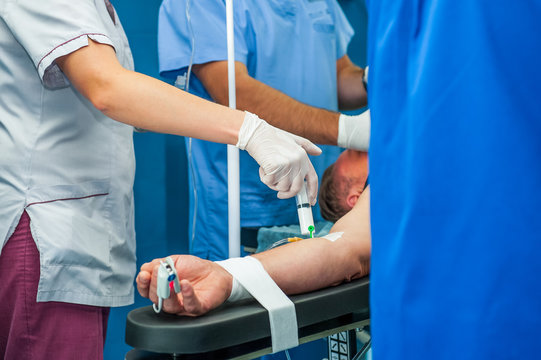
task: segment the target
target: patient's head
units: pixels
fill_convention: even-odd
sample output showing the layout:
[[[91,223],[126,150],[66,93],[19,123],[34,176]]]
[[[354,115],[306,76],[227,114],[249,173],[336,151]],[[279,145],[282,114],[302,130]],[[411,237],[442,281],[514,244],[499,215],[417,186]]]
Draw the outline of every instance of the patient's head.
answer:
[[[353,208],[364,188],[368,175],[368,157],[366,152],[351,150],[345,150],[338,158],[335,162],[326,169],[321,179],[319,197],[319,204],[322,217],[328,221],[335,222]]]

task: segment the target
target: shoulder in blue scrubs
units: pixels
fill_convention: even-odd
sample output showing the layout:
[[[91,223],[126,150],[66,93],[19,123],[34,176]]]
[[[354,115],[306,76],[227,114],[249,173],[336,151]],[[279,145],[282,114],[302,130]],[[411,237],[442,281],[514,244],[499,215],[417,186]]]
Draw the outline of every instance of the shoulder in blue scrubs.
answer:
[[[371,0],[369,4],[370,30],[370,103],[372,119],[371,152],[371,213],[373,244],[371,283],[371,306],[374,359],[531,359],[539,357],[539,338],[541,326],[541,262],[538,257],[541,252],[541,117],[540,113],[541,79],[540,57],[541,5],[539,1],[439,1]]]
[[[267,1],[239,0],[234,2],[235,10],[235,58],[246,65],[251,76],[303,103],[331,110],[337,110],[336,61],[345,55],[353,31],[335,0],[298,1],[271,0]],[[227,59],[225,9],[225,1],[188,0],[190,12],[186,13],[187,0],[166,1],[161,5],[159,21],[159,40],[160,70],[163,76],[174,78],[185,73],[193,57],[193,64],[199,64]],[[215,144],[193,139],[191,146],[191,187],[195,187],[196,195],[192,192],[191,215],[195,217],[195,229],[191,229],[194,241],[191,245],[191,252],[196,255],[214,260],[226,258],[228,254],[226,149],[224,145]],[[295,224],[298,220],[294,199],[278,200],[275,193],[259,181],[258,166],[247,154],[240,152],[241,176],[241,226],[248,227]],[[324,154],[311,159],[319,175],[339,155],[340,149],[323,145]],[[191,73],[189,91],[206,99],[210,97],[196,77]],[[319,210],[314,208],[314,214],[319,215]],[[193,207],[197,197],[197,209]]]

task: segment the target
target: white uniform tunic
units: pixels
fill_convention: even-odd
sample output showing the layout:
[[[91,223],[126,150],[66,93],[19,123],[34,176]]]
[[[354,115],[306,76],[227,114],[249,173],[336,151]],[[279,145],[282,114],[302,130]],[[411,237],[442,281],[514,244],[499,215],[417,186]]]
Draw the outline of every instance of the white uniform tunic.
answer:
[[[106,117],[72,87],[55,63],[55,59],[87,45],[90,38],[95,41],[113,46],[120,63],[128,69],[133,69],[133,60],[125,34],[112,7],[108,9],[103,0],[56,0],[40,1],[28,0],[8,1],[2,0],[0,4],[0,241],[2,248],[13,232],[24,209],[30,215],[32,233],[40,254],[40,279],[36,301],[60,301],[100,306],[121,306],[133,303],[133,280],[135,273],[135,238],[133,222],[133,197],[132,190],[135,164],[132,139],[133,128]]]

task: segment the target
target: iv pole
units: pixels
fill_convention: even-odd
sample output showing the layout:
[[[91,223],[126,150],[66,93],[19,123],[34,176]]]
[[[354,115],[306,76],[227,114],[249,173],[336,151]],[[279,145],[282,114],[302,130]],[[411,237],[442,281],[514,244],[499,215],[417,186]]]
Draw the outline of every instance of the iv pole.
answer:
[[[240,184],[239,149],[232,145],[227,145],[228,193],[228,223],[229,245],[229,258],[240,257]],[[233,1],[234,0],[226,0],[226,17],[227,39],[228,63],[228,79],[229,107],[236,110],[235,62],[234,43]]]

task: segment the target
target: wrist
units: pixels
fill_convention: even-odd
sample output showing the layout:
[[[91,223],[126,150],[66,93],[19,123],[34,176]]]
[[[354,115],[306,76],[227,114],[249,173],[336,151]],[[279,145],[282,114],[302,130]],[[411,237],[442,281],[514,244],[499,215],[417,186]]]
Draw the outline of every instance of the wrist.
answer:
[[[339,120],[337,145],[344,148],[362,151],[368,151],[370,138],[370,109],[360,114],[352,116],[343,114],[340,115]]]
[[[364,72],[362,80],[363,84],[365,88],[365,90],[368,94],[368,76],[369,66],[367,66],[364,68]]]
[[[229,303],[251,298],[251,296],[245,288],[241,285],[239,281],[232,276],[231,277],[231,291],[229,296],[226,301],[227,302]]]
[[[241,285],[239,281],[224,268],[222,264],[228,260],[222,260],[224,261],[219,261],[213,262],[219,266],[219,268],[226,274],[227,278],[227,285],[226,292],[229,291],[229,294],[225,302],[229,303],[251,298],[252,297],[248,291]]]
[[[235,146],[241,150],[245,150],[250,140],[256,131],[258,127],[262,125],[265,122],[256,115],[249,112],[245,111],[244,120],[239,131],[238,136],[238,140]]]

